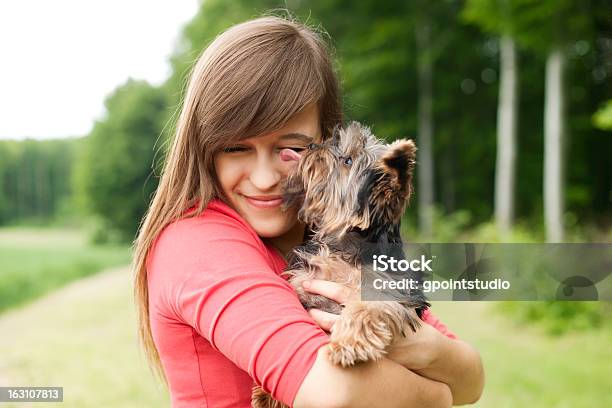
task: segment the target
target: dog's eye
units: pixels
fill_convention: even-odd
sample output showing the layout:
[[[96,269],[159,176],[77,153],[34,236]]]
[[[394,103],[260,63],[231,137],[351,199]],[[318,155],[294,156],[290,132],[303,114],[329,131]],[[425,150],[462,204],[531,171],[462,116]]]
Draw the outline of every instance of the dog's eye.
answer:
[[[347,157],[345,158],[344,159],[344,164],[348,165],[352,165],[353,162],[351,157]]]
[[[314,143],[312,143],[308,145],[308,149],[311,150],[315,150],[319,145]]]

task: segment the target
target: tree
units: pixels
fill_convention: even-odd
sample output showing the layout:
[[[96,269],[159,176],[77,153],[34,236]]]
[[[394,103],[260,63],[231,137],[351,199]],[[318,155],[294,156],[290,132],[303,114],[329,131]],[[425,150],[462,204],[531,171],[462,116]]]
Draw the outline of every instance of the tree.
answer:
[[[569,45],[578,39],[588,36],[592,23],[589,12],[593,5],[588,2],[573,0],[507,0],[500,2],[485,0],[471,0],[468,4],[467,15],[487,29],[508,33],[524,48],[546,58],[545,98],[544,103],[544,170],[543,185],[544,217],[547,240],[555,242],[563,241],[564,187],[564,146],[566,142],[567,116],[565,111],[566,99],[564,72],[566,61],[566,51]]]
[[[508,234],[514,221],[515,213],[514,207],[515,199],[515,192],[517,141],[518,101],[518,77],[517,56],[515,43],[512,37],[506,34],[500,38],[500,63],[501,69],[500,92],[498,110],[497,137],[497,149],[495,195],[495,216],[498,229],[504,234]]]
[[[0,141],[0,225],[26,219],[30,221],[45,222],[54,217],[59,206],[71,196],[69,184],[74,147],[77,139],[68,138],[66,139],[40,140],[27,139],[20,141]]]
[[[520,121],[516,120],[516,146],[522,146],[515,163],[501,167],[516,169],[516,185],[513,199],[497,200],[511,203],[516,217],[527,217],[533,222],[541,221],[543,194],[542,172],[544,151],[543,134],[544,65],[551,39],[550,9],[555,3],[530,0],[507,0],[510,12],[501,12],[501,2],[480,0],[491,5],[500,18],[488,20],[494,27],[468,25],[458,17],[465,3],[457,0],[425,3],[430,18],[431,34],[428,50],[431,54],[432,67],[441,67],[432,78],[431,115],[436,138],[431,150],[435,163],[433,175],[433,196],[447,214],[459,210],[468,211],[472,225],[491,218],[495,188],[514,184],[495,181],[498,165],[503,159],[496,160],[496,130],[507,129],[496,121],[502,106],[500,89],[505,65],[499,24],[511,23],[517,65],[520,52],[521,75],[516,75],[515,105],[520,106]],[[311,26],[321,25],[329,33],[342,83],[346,119],[360,121],[372,127],[375,134],[389,141],[399,137],[416,137],[419,126],[419,104],[418,55],[415,38],[422,3],[393,0],[383,2],[371,0],[358,1],[332,0],[314,2],[257,0],[225,2],[221,0],[211,0],[203,3],[200,11],[183,33],[183,38],[173,58],[174,74],[165,85],[173,111],[177,109],[190,67],[206,45],[222,30],[233,24],[258,16],[275,7],[286,7]],[[576,87],[581,88],[586,99],[569,104],[568,127],[580,137],[571,140],[572,160],[565,162],[570,168],[567,197],[568,208],[579,217],[601,216],[610,205],[604,150],[598,146],[607,146],[604,132],[597,132],[588,127],[592,113],[603,100],[609,98],[605,91],[609,78],[591,82],[591,71],[604,72],[609,65],[605,57],[609,27],[604,0],[586,0],[586,5],[574,13],[576,17],[600,21],[597,34],[587,39],[591,51],[579,58],[570,55],[567,80],[573,84],[569,97],[577,98]],[[419,151],[417,173],[424,167],[422,144],[418,139]],[[416,211],[408,210],[409,222],[417,221]],[[417,198],[423,192],[417,183]],[[585,205],[592,196],[594,206]],[[518,88],[522,99],[518,104]]]
[[[514,38],[515,25],[513,19],[511,0],[500,1],[494,0],[469,0],[464,11],[464,18],[479,25],[484,30],[499,36],[501,77],[499,87],[497,122],[497,153],[495,177],[495,218],[498,230],[504,235],[508,234],[513,224],[515,213],[514,207],[515,195],[517,136],[518,106],[518,65],[516,48]]]
[[[564,113],[565,97],[563,73],[565,64],[565,55],[560,46],[555,46],[549,53],[546,64],[546,87],[544,128],[545,132],[544,180],[544,211],[547,242],[561,242],[564,236],[563,219],[564,200],[563,165],[563,153],[565,141],[566,121]]]
[[[162,130],[167,102],[165,95],[160,89],[152,86],[145,82],[130,79],[123,85],[119,87],[105,100],[106,117],[95,124],[91,133],[87,138],[75,177],[76,187],[82,199],[88,209],[102,218],[108,227],[118,231],[123,239],[131,240],[134,236],[158,182],[151,173],[156,142]]]
[[[434,88],[434,67],[443,55],[452,38],[462,39],[462,28],[455,23],[459,3],[454,1],[441,3],[393,1],[381,2],[371,1],[353,2],[337,0],[307,6],[313,17],[327,28],[337,47],[345,95],[345,110],[349,116],[373,126],[376,135],[389,140],[401,137],[416,137],[418,148],[417,183],[416,194],[418,201],[418,220],[421,233],[425,236],[431,236],[433,225],[433,210],[437,190],[444,189],[443,197],[448,208],[452,210],[455,192],[453,179],[436,175],[436,145],[434,141],[434,119],[442,108],[453,110],[448,100],[451,93],[437,82],[438,92]],[[448,86],[457,86],[460,81],[448,81]],[[452,166],[442,162],[446,169]],[[453,161],[450,153],[448,163]]]
[[[565,189],[564,176],[564,154],[567,136],[566,95],[566,87],[564,74],[566,63],[566,48],[572,42],[587,34],[590,29],[590,22],[584,9],[584,3],[576,0],[565,0],[561,1],[551,0],[536,2],[532,0],[530,14],[537,24],[539,28],[536,33],[539,37],[533,42],[537,46],[544,40],[544,46],[540,45],[547,53],[546,65],[544,129],[545,146],[544,163],[544,217],[547,242],[561,242],[564,238],[564,228],[563,221],[565,202],[564,193]]]
[[[427,237],[431,236],[433,228],[434,182],[433,133],[433,92],[432,88],[433,76],[433,58],[431,34],[432,25],[427,4],[423,3],[420,8],[419,17],[415,25],[415,32],[417,56],[418,109],[418,125],[419,161],[420,167],[418,172],[419,224],[421,233]]]
[[[593,121],[594,125],[600,129],[609,131],[612,130],[612,100],[608,100],[593,116]]]

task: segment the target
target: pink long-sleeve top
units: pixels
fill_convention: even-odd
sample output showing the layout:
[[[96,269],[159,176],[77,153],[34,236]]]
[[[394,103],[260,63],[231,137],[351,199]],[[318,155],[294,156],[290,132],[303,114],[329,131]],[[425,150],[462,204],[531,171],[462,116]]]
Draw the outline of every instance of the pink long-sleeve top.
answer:
[[[329,341],[328,335],[320,329],[303,308],[291,286],[281,274],[287,263],[275,249],[263,242],[240,215],[220,200],[212,200],[201,215],[176,221],[165,228],[155,241],[147,259],[147,269],[151,330],[169,385],[173,408],[194,407],[249,407],[252,385],[259,384],[278,400],[291,405],[304,378],[314,363],[318,349]],[[451,338],[456,337],[427,310],[422,319]]]

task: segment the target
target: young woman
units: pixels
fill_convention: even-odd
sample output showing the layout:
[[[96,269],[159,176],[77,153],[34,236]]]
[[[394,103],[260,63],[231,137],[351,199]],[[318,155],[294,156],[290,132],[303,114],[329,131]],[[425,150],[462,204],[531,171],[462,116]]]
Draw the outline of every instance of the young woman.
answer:
[[[226,30],[206,49],[194,67],[160,183],[136,241],[135,262],[135,294],[139,312],[141,338],[149,359],[169,385],[173,407],[249,407],[253,383],[259,384],[278,400],[295,407],[440,407],[476,401],[482,391],[483,375],[479,354],[466,343],[455,338],[431,313],[426,313],[424,327],[395,346],[384,360],[345,369],[330,364],[326,357],[326,344],[336,316],[317,310],[305,312],[290,285],[280,275],[286,264],[284,256],[304,239],[305,226],[297,220],[296,209],[281,211],[280,184],[307,145],[328,138],[334,126],[342,122],[338,83],[324,42],[311,30],[300,24],[272,16],[246,22]],[[347,299],[343,286],[325,281],[312,281],[307,289],[343,303]]]

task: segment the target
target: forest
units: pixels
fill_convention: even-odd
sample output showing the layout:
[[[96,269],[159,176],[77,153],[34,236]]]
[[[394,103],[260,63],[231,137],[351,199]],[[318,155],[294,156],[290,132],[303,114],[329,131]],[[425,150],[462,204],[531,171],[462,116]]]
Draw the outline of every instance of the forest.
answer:
[[[204,1],[197,15],[185,26],[172,59],[172,75],[158,88],[134,77],[111,92],[105,102],[106,115],[97,121],[88,135],[51,141],[0,141],[0,225],[53,222],[95,217],[99,229],[130,243],[154,191],[190,67],[204,47],[224,28],[249,18],[269,13],[297,19],[317,28],[331,45],[342,84],[346,120],[357,120],[371,127],[376,135],[389,141],[402,137],[414,138],[419,146],[415,199],[406,216],[406,229],[421,238],[443,240],[469,239],[522,240],[527,236],[536,241],[607,241],[612,220],[612,169],[608,161],[612,151],[612,24],[607,1],[555,1],[509,0],[349,2],[341,0],[319,1]]]

